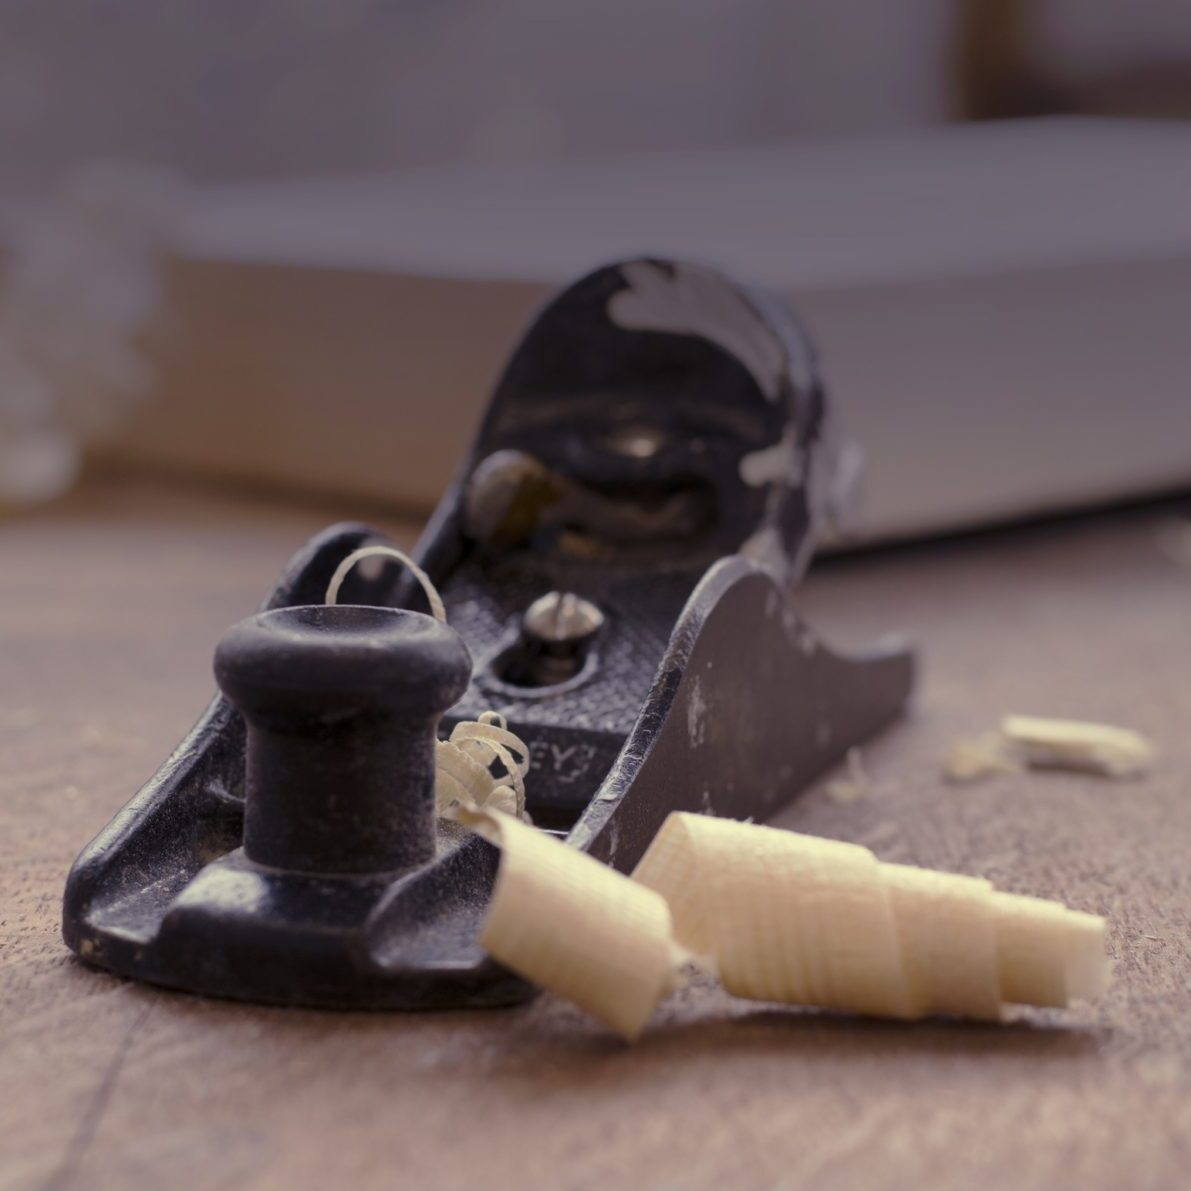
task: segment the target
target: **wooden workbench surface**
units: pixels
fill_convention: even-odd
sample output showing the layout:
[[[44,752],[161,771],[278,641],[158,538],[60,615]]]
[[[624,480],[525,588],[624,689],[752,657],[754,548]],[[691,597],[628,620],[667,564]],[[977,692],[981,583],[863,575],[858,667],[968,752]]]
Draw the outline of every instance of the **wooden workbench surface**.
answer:
[[[1024,1012],[1006,1027],[880,1024],[736,1001],[711,985],[691,988],[662,1007],[640,1044],[628,1049],[567,1006],[545,998],[518,1010],[420,1015],[342,1015],[252,1007],[160,992],[83,969],[67,955],[57,932],[61,886],[71,859],[168,753],[208,698],[211,651],[223,628],[251,610],[293,548],[337,511],[134,486],[93,485],[67,503],[0,528],[0,1187],[201,1188],[563,1187],[1166,1188],[1185,1185],[1191,1152],[1191,573],[1159,545],[1170,510],[1118,515],[830,563],[810,578],[802,606],[842,644],[857,644],[894,626],[910,630],[925,648],[924,680],[913,716],[864,752],[873,792],[846,804],[820,788],[800,797],[779,822],[806,831],[863,842],[885,858],[986,875],[1006,889],[1051,896],[1109,916],[1117,982],[1104,1003],[1067,1012]],[[939,758],[953,738],[989,728],[1007,709],[1099,719],[1135,726],[1158,741],[1162,760],[1152,777],[1127,785],[1062,774],[1005,777],[961,789],[942,783]]]

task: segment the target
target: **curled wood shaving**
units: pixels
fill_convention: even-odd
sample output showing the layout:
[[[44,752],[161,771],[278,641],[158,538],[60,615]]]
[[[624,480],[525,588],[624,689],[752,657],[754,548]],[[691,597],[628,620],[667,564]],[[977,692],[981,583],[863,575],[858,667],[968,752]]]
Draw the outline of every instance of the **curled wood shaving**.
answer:
[[[677,985],[679,969],[686,958],[674,939],[670,909],[663,897],[524,822],[497,811],[477,811],[459,807],[455,816],[503,850],[496,886],[479,942],[492,956],[527,979],[573,1002],[628,1040],[635,1039],[658,1002]]]
[[[486,711],[475,721],[462,721],[455,726],[448,740],[436,742],[436,769],[435,790],[437,810],[441,817],[454,818],[460,805],[504,811],[526,821],[529,817],[525,808],[525,780],[529,767],[529,750],[523,741],[508,729],[504,717],[495,711]],[[493,773],[494,765],[500,772],[499,776]]]
[[[503,855],[491,906],[479,942],[493,957],[532,981],[569,999],[628,1039],[636,1038],[658,1002],[677,984],[680,966],[693,957],[716,973],[727,990],[741,997],[905,1019],[941,1013],[995,1021],[1007,1002],[1056,1006],[1100,994],[1108,981],[1103,919],[1049,901],[996,892],[988,881],[881,862],[865,847],[749,824],[674,812],[669,816],[630,879],[500,811],[459,809],[458,816],[502,849]]]
[[[1136,731],[1109,725],[1012,715],[1002,720],[1001,733],[1031,766],[1089,770],[1113,777],[1134,777],[1149,771],[1153,757],[1153,746]]]
[[[1149,741],[1135,731],[1110,725],[1009,714],[1004,718],[998,731],[970,740],[957,742],[948,753],[944,767],[945,777],[954,782],[971,782],[994,773],[1017,772],[1026,767],[1068,769],[1095,773],[1115,778],[1135,777],[1148,772],[1152,764],[1154,750]]]

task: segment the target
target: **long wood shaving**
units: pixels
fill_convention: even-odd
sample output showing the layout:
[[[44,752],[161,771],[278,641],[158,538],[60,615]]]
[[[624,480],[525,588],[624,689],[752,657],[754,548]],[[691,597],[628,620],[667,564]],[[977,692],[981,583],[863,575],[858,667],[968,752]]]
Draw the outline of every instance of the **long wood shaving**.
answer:
[[[1114,778],[1131,778],[1147,773],[1153,764],[1154,748],[1147,739],[1135,731],[1111,725],[1022,715],[1007,715],[1002,721],[998,731],[958,742],[950,749],[944,764],[945,777],[954,782],[972,782],[994,773],[1019,772],[1026,767],[1083,771]]]
[[[1002,721],[1001,733],[1021,754],[1027,763],[1034,766],[1085,769],[1115,777],[1132,777],[1146,772],[1152,763],[1153,746],[1137,732],[1116,726],[1011,714]]]
[[[459,811],[459,817],[503,850],[493,901],[479,942],[494,958],[541,986],[567,998],[627,1038],[636,1038],[659,1001],[677,984],[680,966],[693,956],[717,973],[726,990],[743,997],[905,1019],[940,1013],[996,1021],[1007,1003],[1059,1006],[1099,995],[1108,982],[1103,919],[1036,898],[999,893],[985,880],[879,862],[867,848],[761,826],[672,812],[630,879],[500,811]]]

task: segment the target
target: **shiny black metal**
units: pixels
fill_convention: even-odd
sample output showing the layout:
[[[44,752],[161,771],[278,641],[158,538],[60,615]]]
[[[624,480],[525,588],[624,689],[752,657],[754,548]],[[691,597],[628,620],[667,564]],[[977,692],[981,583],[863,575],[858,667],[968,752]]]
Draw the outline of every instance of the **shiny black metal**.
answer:
[[[434,628],[433,662],[422,666],[407,630],[434,622],[402,607],[421,598],[398,566],[347,577],[337,609],[318,608],[334,568],[356,546],[383,540],[364,526],[333,527],[298,555],[268,602],[269,611],[224,638],[216,668],[229,700],[218,697],[179,750],[78,859],[66,886],[64,937],[82,959],[125,975],[210,994],[295,1004],[384,1008],[511,1003],[533,990],[486,958],[475,942],[498,863],[490,845],[427,812],[430,735],[439,711],[453,703],[443,725],[498,709],[532,750],[527,806],[537,823],[628,872],[671,809],[762,819],[901,711],[913,683],[913,656],[900,646],[848,660],[825,648],[793,608],[790,595],[849,474],[808,342],[788,311],[770,297],[697,266],[641,258],[602,268],[558,295],[537,318],[506,368],[459,480],[446,495],[415,553],[442,593],[452,630]],[[599,609],[603,621],[567,668],[524,666],[526,609],[549,592],[571,593]],[[353,625],[386,641],[378,659],[349,642]]]

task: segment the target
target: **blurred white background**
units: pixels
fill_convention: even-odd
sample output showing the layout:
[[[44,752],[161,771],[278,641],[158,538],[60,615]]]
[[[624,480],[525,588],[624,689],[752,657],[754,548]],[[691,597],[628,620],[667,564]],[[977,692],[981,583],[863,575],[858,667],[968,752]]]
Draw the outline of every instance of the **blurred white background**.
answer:
[[[427,167],[532,165],[613,159],[651,162],[662,153],[773,145],[796,154],[805,142],[855,141],[902,160],[915,181],[927,177],[898,139],[945,123],[1053,114],[1191,116],[1191,4],[1183,0],[608,0],[597,3],[512,0],[0,0],[0,502],[50,496],[72,483],[84,456],[129,411],[176,394],[152,441],[151,458],[162,459],[160,442],[201,440],[179,411],[190,404],[213,425],[210,395],[180,397],[176,381],[212,366],[237,403],[269,391],[264,377],[293,346],[245,345],[246,371],[232,372],[230,339],[242,324],[281,318],[279,299],[217,332],[158,386],[138,342],[168,287],[160,273],[171,242],[170,194],[208,194],[212,184],[412,174]],[[776,247],[821,231],[798,224],[786,193],[772,201],[792,221],[770,236]],[[1092,228],[1111,255],[1137,236],[1129,226],[1105,232]],[[1024,183],[1027,165],[998,172],[995,185]],[[1027,213],[1048,203],[1045,188],[1016,202]],[[379,392],[393,388],[394,363],[375,369]],[[794,288],[806,252],[800,247],[787,268]],[[1138,337],[1137,359],[1166,358]],[[846,228],[837,236],[864,252],[864,237]],[[328,317],[320,312],[317,330],[328,353]],[[371,201],[400,223],[383,191]],[[331,203],[326,225],[351,222]],[[271,224],[282,199],[265,193]],[[1137,183],[1156,195],[1164,188],[1148,176]],[[272,449],[279,439],[271,423],[261,442]],[[416,239],[431,221],[409,217]],[[971,214],[961,188],[951,205]],[[864,230],[887,224],[885,206]],[[1009,222],[998,205],[985,223]],[[364,246],[371,264],[380,233]],[[296,400],[279,381],[277,401]],[[286,466],[311,474],[306,459]],[[715,210],[716,229],[733,222]],[[808,187],[790,183],[796,200]]]

